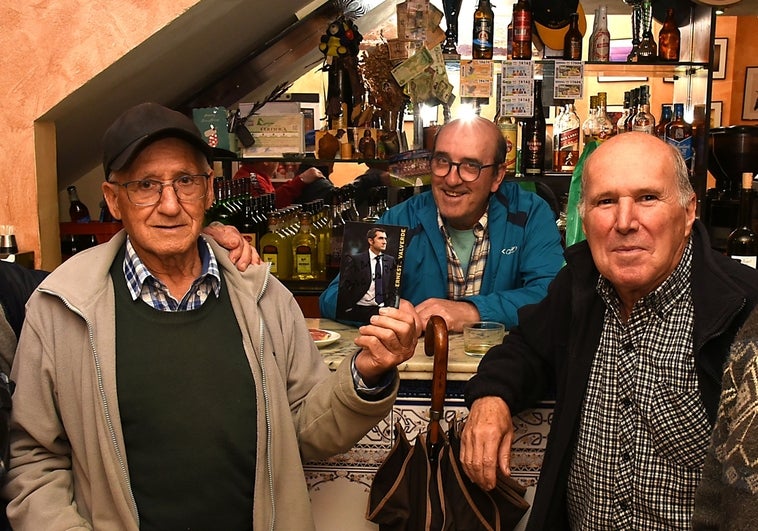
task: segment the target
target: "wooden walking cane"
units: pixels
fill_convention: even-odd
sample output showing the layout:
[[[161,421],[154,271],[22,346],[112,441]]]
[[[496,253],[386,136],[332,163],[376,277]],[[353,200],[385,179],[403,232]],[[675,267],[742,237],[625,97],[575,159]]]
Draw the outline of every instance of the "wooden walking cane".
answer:
[[[428,448],[430,461],[436,461],[440,448],[445,445],[440,424],[444,409],[444,402],[446,391],[448,355],[448,340],[447,327],[445,321],[442,317],[435,315],[428,320],[425,334],[424,345],[426,355],[434,358],[431,397],[430,420],[428,435]]]

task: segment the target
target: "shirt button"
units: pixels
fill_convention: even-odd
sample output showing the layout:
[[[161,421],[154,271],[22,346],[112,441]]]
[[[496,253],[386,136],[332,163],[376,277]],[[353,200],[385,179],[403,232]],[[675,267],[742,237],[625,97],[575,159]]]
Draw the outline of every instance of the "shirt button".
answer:
[[[196,291],[196,294],[197,296],[201,296],[202,294],[201,290],[197,290],[199,291]]]
[[[621,405],[625,408],[629,408],[631,405],[631,401],[629,398],[625,398],[621,401]]]

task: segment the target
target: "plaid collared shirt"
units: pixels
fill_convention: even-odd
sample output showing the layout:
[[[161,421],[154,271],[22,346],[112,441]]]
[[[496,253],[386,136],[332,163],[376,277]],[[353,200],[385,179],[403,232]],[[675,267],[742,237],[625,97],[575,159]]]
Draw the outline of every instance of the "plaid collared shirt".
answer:
[[[620,302],[610,282],[601,276],[596,287],[607,306],[601,339],[591,368],[569,475],[567,500],[571,527],[588,531],[618,529],[690,529],[695,489],[699,483],[709,438],[710,428],[698,388],[693,351],[693,332],[694,310],[690,286],[692,245],[690,241],[677,268],[660,287],[636,303],[626,323],[622,322]]]
[[[219,297],[221,279],[218,264],[208,243],[201,237],[198,241],[198,248],[202,264],[201,275],[195,280],[190,288],[180,301],[173,297],[164,283],[152,275],[139,258],[134,249],[129,237],[127,237],[126,250],[123,269],[127,284],[133,300],[139,298],[155,309],[161,311],[187,311],[199,308],[211,293]]]
[[[448,295],[453,300],[458,300],[479,294],[490,245],[488,234],[488,214],[486,210],[473,229],[475,240],[466,275],[462,269],[461,262],[457,256],[448,232],[438,210],[438,224],[446,244],[446,248],[448,271]]]

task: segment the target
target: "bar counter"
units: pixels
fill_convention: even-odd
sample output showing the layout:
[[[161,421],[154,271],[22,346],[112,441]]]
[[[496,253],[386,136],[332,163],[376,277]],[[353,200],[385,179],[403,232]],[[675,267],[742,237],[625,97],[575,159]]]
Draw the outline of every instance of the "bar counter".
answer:
[[[305,318],[309,328],[315,328],[340,333],[340,338],[332,344],[326,345],[319,349],[326,364],[334,371],[345,357],[354,353],[357,348],[354,343],[354,339],[359,335],[356,327],[321,318]],[[476,371],[480,358],[466,355],[463,349],[463,337],[461,333],[450,333],[448,337],[449,346],[448,369],[448,382],[466,382]],[[433,358],[425,354],[423,337],[418,342],[413,358],[398,366],[401,380],[431,380],[433,365]]]

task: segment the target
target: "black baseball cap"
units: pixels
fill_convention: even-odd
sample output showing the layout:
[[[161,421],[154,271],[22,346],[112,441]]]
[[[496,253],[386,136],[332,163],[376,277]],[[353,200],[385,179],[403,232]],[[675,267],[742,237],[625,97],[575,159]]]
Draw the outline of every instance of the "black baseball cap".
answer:
[[[137,105],[129,109],[119,116],[108,129],[103,138],[103,165],[106,180],[112,171],[122,169],[128,166],[141,150],[151,143],[161,138],[172,137],[183,139],[202,152],[210,163],[213,158],[213,149],[205,142],[193,120],[183,114],[156,103],[149,102]]]

